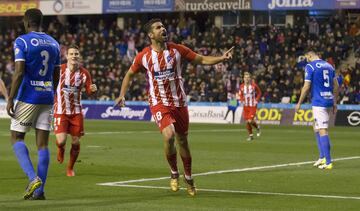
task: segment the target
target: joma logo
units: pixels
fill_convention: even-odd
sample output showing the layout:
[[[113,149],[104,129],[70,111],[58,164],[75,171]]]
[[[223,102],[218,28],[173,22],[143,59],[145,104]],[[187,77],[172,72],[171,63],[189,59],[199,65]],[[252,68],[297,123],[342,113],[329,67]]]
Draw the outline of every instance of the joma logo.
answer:
[[[275,9],[277,7],[312,7],[314,5],[313,0],[272,0],[272,2],[268,4],[268,8],[271,9]]]

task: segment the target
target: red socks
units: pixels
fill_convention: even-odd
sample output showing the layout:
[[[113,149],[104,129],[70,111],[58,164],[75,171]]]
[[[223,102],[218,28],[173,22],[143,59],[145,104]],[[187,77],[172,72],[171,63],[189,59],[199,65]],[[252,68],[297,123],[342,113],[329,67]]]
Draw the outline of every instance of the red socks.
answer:
[[[73,169],[75,163],[78,157],[80,150],[80,144],[76,145],[72,144],[72,146],[70,152],[70,158],[68,166],[69,169]]]
[[[255,127],[257,130],[258,126],[257,124],[256,121],[252,121],[251,125]]]
[[[252,131],[251,123],[248,123],[247,121],[246,126],[247,130],[249,135],[253,134]]]

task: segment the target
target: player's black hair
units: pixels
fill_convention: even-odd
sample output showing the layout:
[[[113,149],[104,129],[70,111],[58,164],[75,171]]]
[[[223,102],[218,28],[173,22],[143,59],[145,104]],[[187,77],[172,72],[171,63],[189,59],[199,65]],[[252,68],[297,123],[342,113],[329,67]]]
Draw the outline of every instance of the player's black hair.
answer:
[[[29,26],[34,27],[40,27],[42,24],[43,19],[43,15],[41,11],[42,10],[40,10],[36,8],[31,8],[26,11],[24,17],[28,20]]]
[[[151,32],[152,27],[152,23],[153,24],[157,22],[162,22],[162,20],[158,18],[154,18],[150,20],[144,25],[144,31],[147,33]]]

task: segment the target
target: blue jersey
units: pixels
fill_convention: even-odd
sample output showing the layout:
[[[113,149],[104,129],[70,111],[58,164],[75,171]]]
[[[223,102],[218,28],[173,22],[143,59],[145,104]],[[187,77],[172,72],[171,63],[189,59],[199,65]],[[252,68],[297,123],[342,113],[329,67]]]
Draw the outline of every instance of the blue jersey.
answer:
[[[31,32],[27,34],[19,36],[15,41],[14,47],[15,61],[25,61],[25,70],[22,82],[19,88],[16,99],[20,101],[32,104],[53,104],[54,100],[53,77],[54,67],[60,65],[60,50],[58,42],[50,36],[41,32]]]
[[[335,71],[332,65],[325,61],[321,60],[316,60],[307,64],[305,68],[305,81],[309,81],[312,85],[311,87],[312,105],[322,107],[333,107],[333,80],[335,76]]]

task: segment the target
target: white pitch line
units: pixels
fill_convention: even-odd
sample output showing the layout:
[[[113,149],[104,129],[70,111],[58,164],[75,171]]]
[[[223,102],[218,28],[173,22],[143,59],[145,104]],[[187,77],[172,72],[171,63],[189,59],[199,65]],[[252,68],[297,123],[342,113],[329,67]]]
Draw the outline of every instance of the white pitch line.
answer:
[[[92,132],[86,132],[87,135],[103,135],[122,134],[157,134],[160,132],[155,129],[154,130],[146,131],[112,131]],[[239,128],[241,129],[215,129],[195,130],[190,130],[189,133],[198,133],[205,132],[209,133],[226,132],[236,132],[234,133],[246,131],[247,130],[243,129]],[[301,133],[308,133],[310,132],[306,130],[300,131],[298,130],[284,129],[280,132],[285,132],[294,133],[292,132]],[[0,136],[10,136],[10,132],[6,132],[0,131]],[[337,133],[342,134],[342,133],[347,134],[352,133],[352,131],[337,131]],[[35,134],[36,133],[27,133],[27,135],[34,136]]]
[[[268,192],[249,191],[239,190],[232,190],[212,189],[197,189],[198,191],[209,192],[233,193],[253,194],[260,195],[267,195],[288,196],[303,197],[322,198],[343,199],[349,199],[360,200],[360,197],[348,196],[328,195],[309,194],[289,193]],[[124,187],[135,188],[156,189],[163,189],[168,190],[169,188],[170,187],[152,186],[134,185],[118,184],[113,186]],[[180,188],[184,190],[186,189],[184,188]]]
[[[155,129],[153,130],[147,131],[141,130],[143,131],[111,131],[93,132],[87,132],[84,134],[89,135],[103,135],[122,134],[159,134],[159,131]],[[191,133],[204,132],[216,133],[217,132],[238,132],[245,131],[245,129],[208,129],[204,130],[192,130],[188,131]],[[10,136],[10,132],[0,132],[0,136]],[[26,134],[34,136],[36,134],[35,133],[29,133]],[[289,129],[289,132],[301,132],[296,130],[290,131]],[[307,132],[309,131],[304,131]]]
[[[310,194],[290,193],[267,192],[236,190],[209,189],[202,189],[198,189],[198,191],[210,192],[233,193],[253,194],[260,195],[271,195],[284,196],[305,197],[320,198],[343,199],[347,199],[360,200],[360,197],[354,196],[349,196],[327,195]],[[252,171],[264,169],[280,168],[281,167],[296,166],[308,164],[315,162],[313,161],[304,161],[306,162],[301,162],[275,165],[255,167],[248,168],[227,170],[206,172],[204,173],[195,174],[192,176],[201,176],[214,174],[218,174],[238,172]],[[150,181],[156,181],[160,180],[169,179],[169,177],[161,177],[157,178],[145,178],[141,179],[131,180],[116,182],[103,183],[99,183],[96,185],[107,186],[112,186],[134,188],[157,189],[170,189],[167,187],[155,186],[133,185],[128,184],[131,183]],[[333,159],[333,161],[349,160],[355,159],[359,159],[360,156],[354,156],[352,157],[345,157],[341,158]],[[180,189],[185,189],[184,187]]]
[[[266,166],[262,166],[246,168],[238,169],[223,170],[217,171],[204,172],[204,173],[193,174],[193,176],[197,176],[212,175],[216,174],[233,173],[240,172],[253,171],[265,169],[282,168],[280,167],[297,166],[304,165],[313,163],[315,161],[306,161],[304,162],[299,162],[293,163],[281,164]],[[151,181],[156,181],[160,180],[169,179],[169,177],[160,177],[156,178],[146,178],[131,180],[115,182],[99,183],[96,185],[111,186],[115,186],[127,184],[132,183],[142,182]],[[360,156],[354,156],[350,157],[346,157],[333,159],[333,161],[340,161],[345,160],[360,159]]]
[[[140,134],[151,134],[155,133],[157,134],[160,132],[156,130],[153,130],[149,131],[114,131],[96,132],[89,132],[85,134],[94,135],[99,135],[116,134],[135,134],[133,133]],[[245,131],[245,129],[211,129],[207,130],[192,130],[188,131],[191,133],[194,132],[234,132]]]

